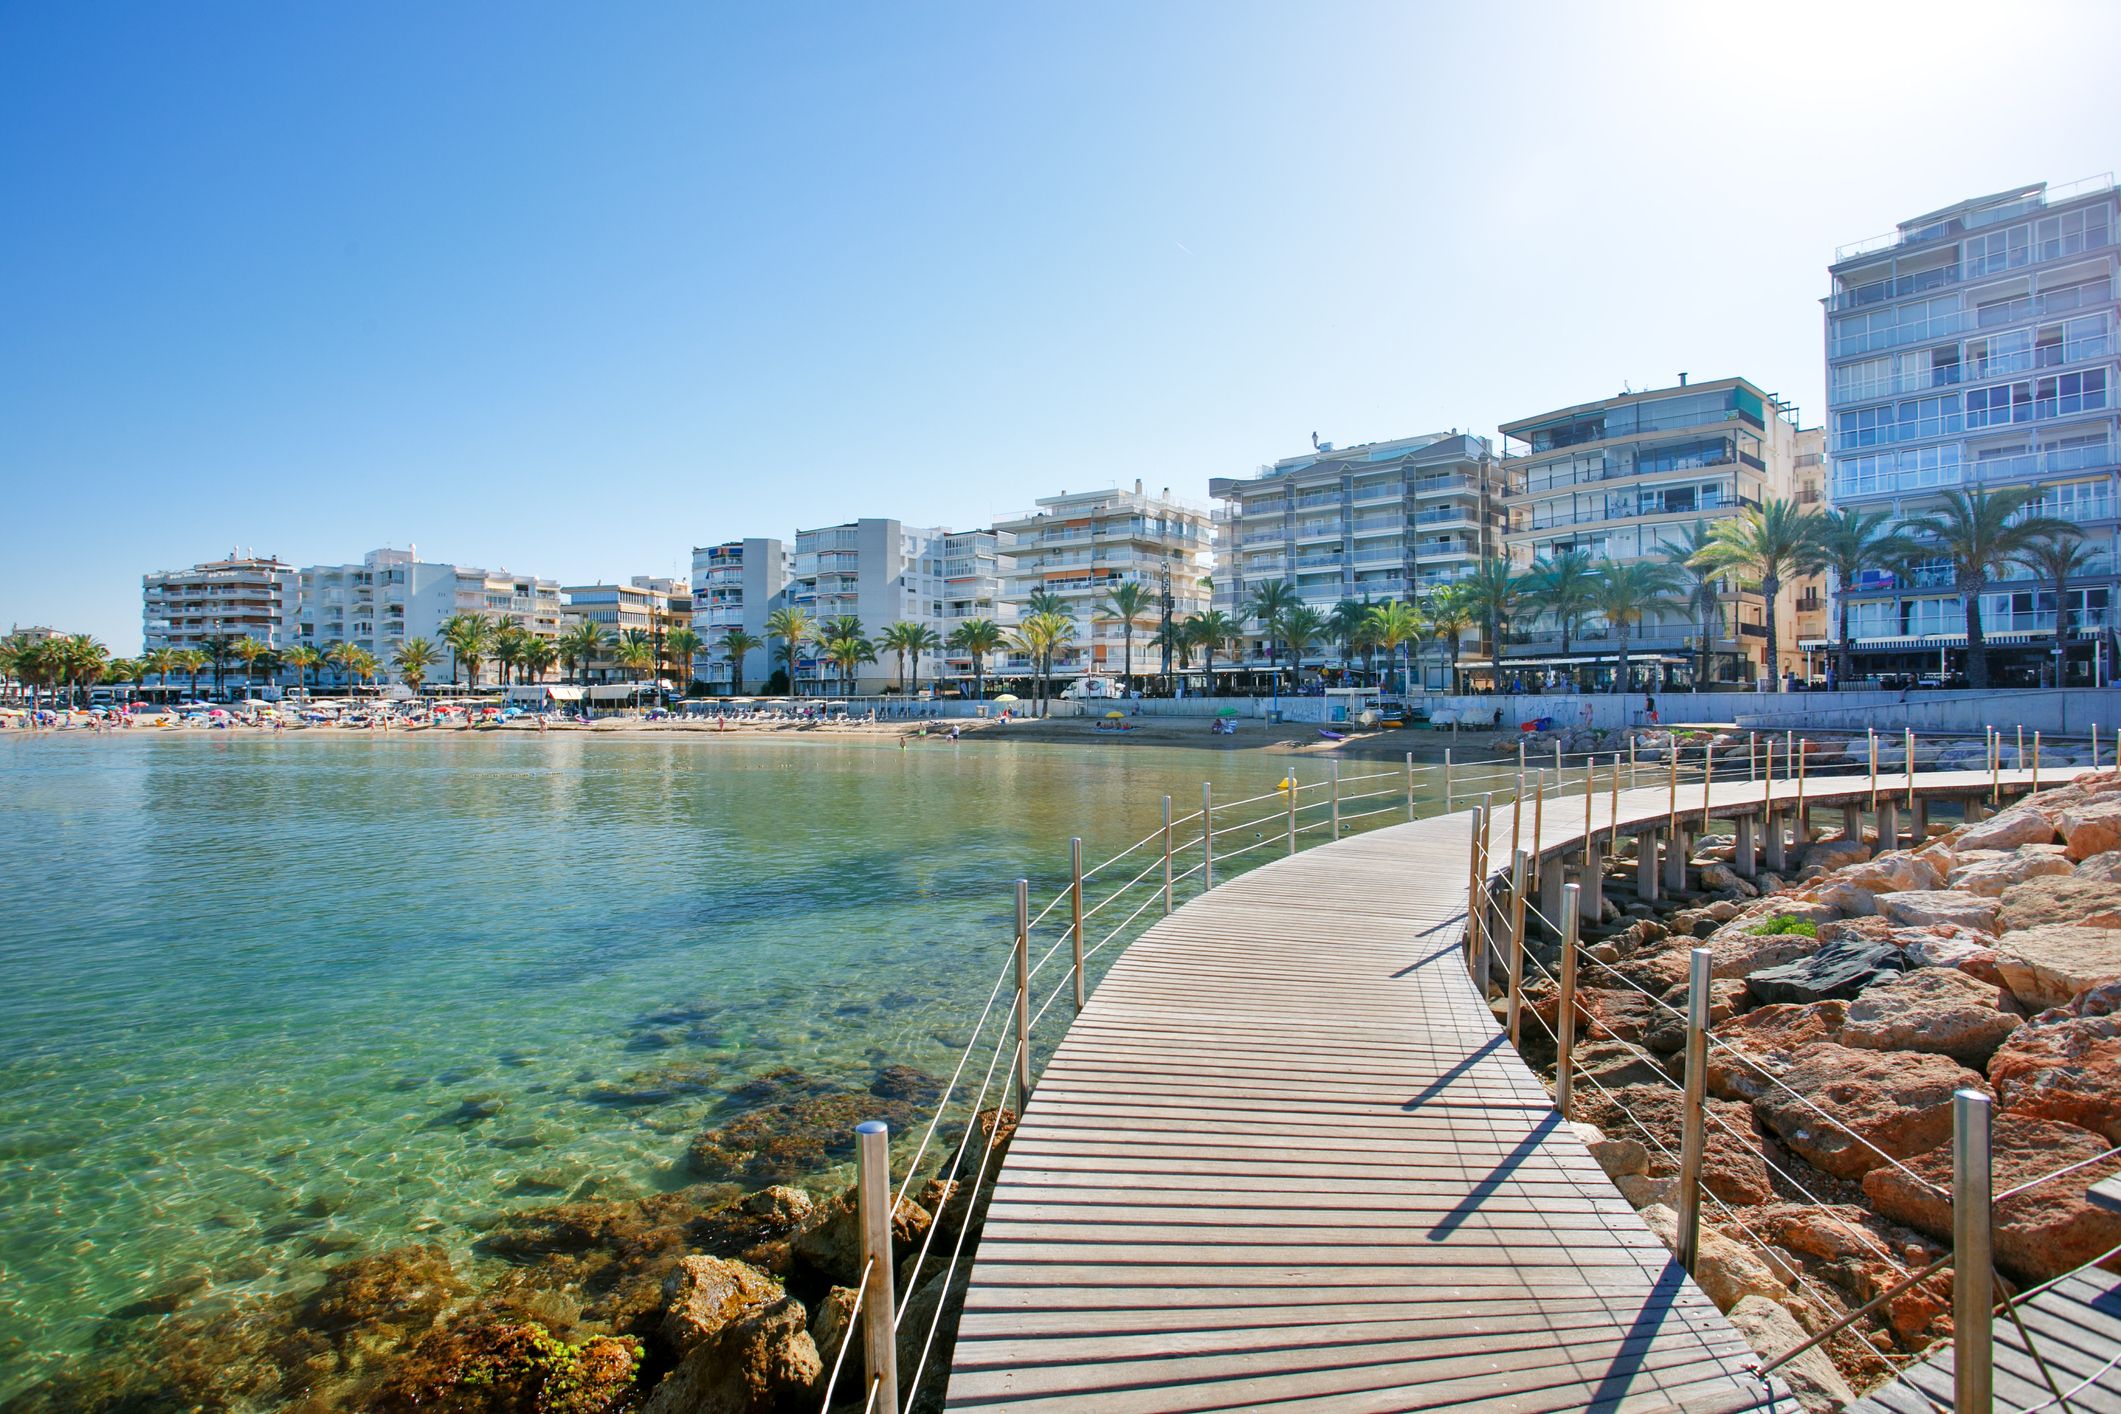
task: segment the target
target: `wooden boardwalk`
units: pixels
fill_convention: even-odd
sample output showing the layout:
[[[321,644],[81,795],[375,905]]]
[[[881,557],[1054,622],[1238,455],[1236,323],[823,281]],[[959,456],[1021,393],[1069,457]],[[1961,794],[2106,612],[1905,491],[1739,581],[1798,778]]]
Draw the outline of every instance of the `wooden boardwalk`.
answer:
[[[2020,1316],[2065,1401],[2057,1401],[2014,1323],[1999,1316],[1994,1330],[1993,1401],[1995,1411],[2071,1410],[2078,1414],[2121,1414],[2121,1277],[2089,1266],[2071,1275],[2028,1302]],[[1849,1414],[1931,1414],[1954,1409],[1954,1367],[1950,1345],[1849,1409]]]
[[[1494,1411],[1794,1409],[1786,1392],[1755,1374],[1758,1359],[1621,1198],[1496,1026],[1462,961],[1471,818],[1463,812],[1376,831],[1285,858],[1224,883],[1153,926],[1115,962],[1038,1082],[1000,1173],[971,1278],[948,1385],[949,1408],[986,1411],[1068,1408],[1123,1414],[1240,1409],[1387,1411],[1447,1408]],[[1584,797],[1548,801],[1543,853],[1582,840]],[[1669,799],[1663,786],[1621,793],[1620,821],[1663,823]],[[1757,809],[1763,787],[1738,780],[1714,787],[1716,813]],[[1986,785],[1986,773],[1922,776],[1924,788]],[[1600,791],[1591,822],[1603,834],[1612,802]],[[1493,846],[1498,869],[1508,849],[1507,816]]]

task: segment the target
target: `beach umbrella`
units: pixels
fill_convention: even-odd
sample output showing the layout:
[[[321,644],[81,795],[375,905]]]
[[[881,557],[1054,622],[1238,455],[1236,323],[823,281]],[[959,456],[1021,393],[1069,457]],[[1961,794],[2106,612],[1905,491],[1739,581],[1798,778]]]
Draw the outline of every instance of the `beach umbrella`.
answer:
[[[1239,709],[1232,707],[1226,707],[1219,710],[1216,715],[1222,718],[1234,718],[1240,715]]]
[[[1016,694],[1002,693],[990,699],[994,703],[1011,704],[1022,701]]]
[[[1104,715],[1107,720],[1124,719],[1124,713],[1116,710],[1106,712]]]

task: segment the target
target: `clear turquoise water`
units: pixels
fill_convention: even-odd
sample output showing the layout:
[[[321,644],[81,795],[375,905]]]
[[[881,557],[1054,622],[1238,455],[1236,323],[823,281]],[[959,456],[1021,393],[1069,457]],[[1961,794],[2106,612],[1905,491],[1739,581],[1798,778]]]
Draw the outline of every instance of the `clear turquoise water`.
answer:
[[[267,1290],[338,1254],[423,1238],[464,1250],[495,1212],[579,1194],[618,1196],[685,1184],[684,1142],[737,1082],[782,1065],[856,1079],[891,1061],[946,1074],[1006,952],[1014,876],[1059,878],[1068,834],[1082,833],[1093,861],[1154,830],[1163,791],[1189,809],[1206,774],[1225,798],[1267,789],[1284,769],[1272,759],[1183,749],[760,741],[604,741],[524,736],[387,740],[315,732],[273,737],[0,738],[0,1389],[1,1398],[83,1349],[112,1314],[187,1280]],[[708,1069],[711,1090],[667,1105],[599,1104],[590,1088],[675,1062]]]

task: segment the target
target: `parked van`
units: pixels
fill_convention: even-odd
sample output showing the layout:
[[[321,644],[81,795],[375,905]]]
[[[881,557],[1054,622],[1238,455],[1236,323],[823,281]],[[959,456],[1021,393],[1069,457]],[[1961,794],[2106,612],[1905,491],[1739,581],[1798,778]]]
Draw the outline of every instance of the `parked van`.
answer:
[[[1068,686],[1060,695],[1065,700],[1106,700],[1120,698],[1124,695],[1116,679],[1100,676],[1085,676]]]

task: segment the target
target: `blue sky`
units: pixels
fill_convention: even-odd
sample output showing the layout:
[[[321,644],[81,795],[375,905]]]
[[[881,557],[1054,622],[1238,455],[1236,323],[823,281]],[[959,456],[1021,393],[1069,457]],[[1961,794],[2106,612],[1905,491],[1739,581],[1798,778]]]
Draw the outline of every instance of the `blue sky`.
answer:
[[[0,563],[0,624],[47,622],[138,648],[138,575],[247,547],[301,563],[342,562],[383,543],[575,581],[686,569],[692,544],[869,514],[973,526],[1054,491],[1142,480],[1205,500],[1206,484],[1326,438],[1347,443],[1499,421],[1635,386],[1740,373],[1821,413],[1820,306],[1831,249],[1968,194],[2121,167],[2109,62],[2121,34],[2119,5],[1131,5],[21,4],[0,4],[0,482],[10,531]]]

